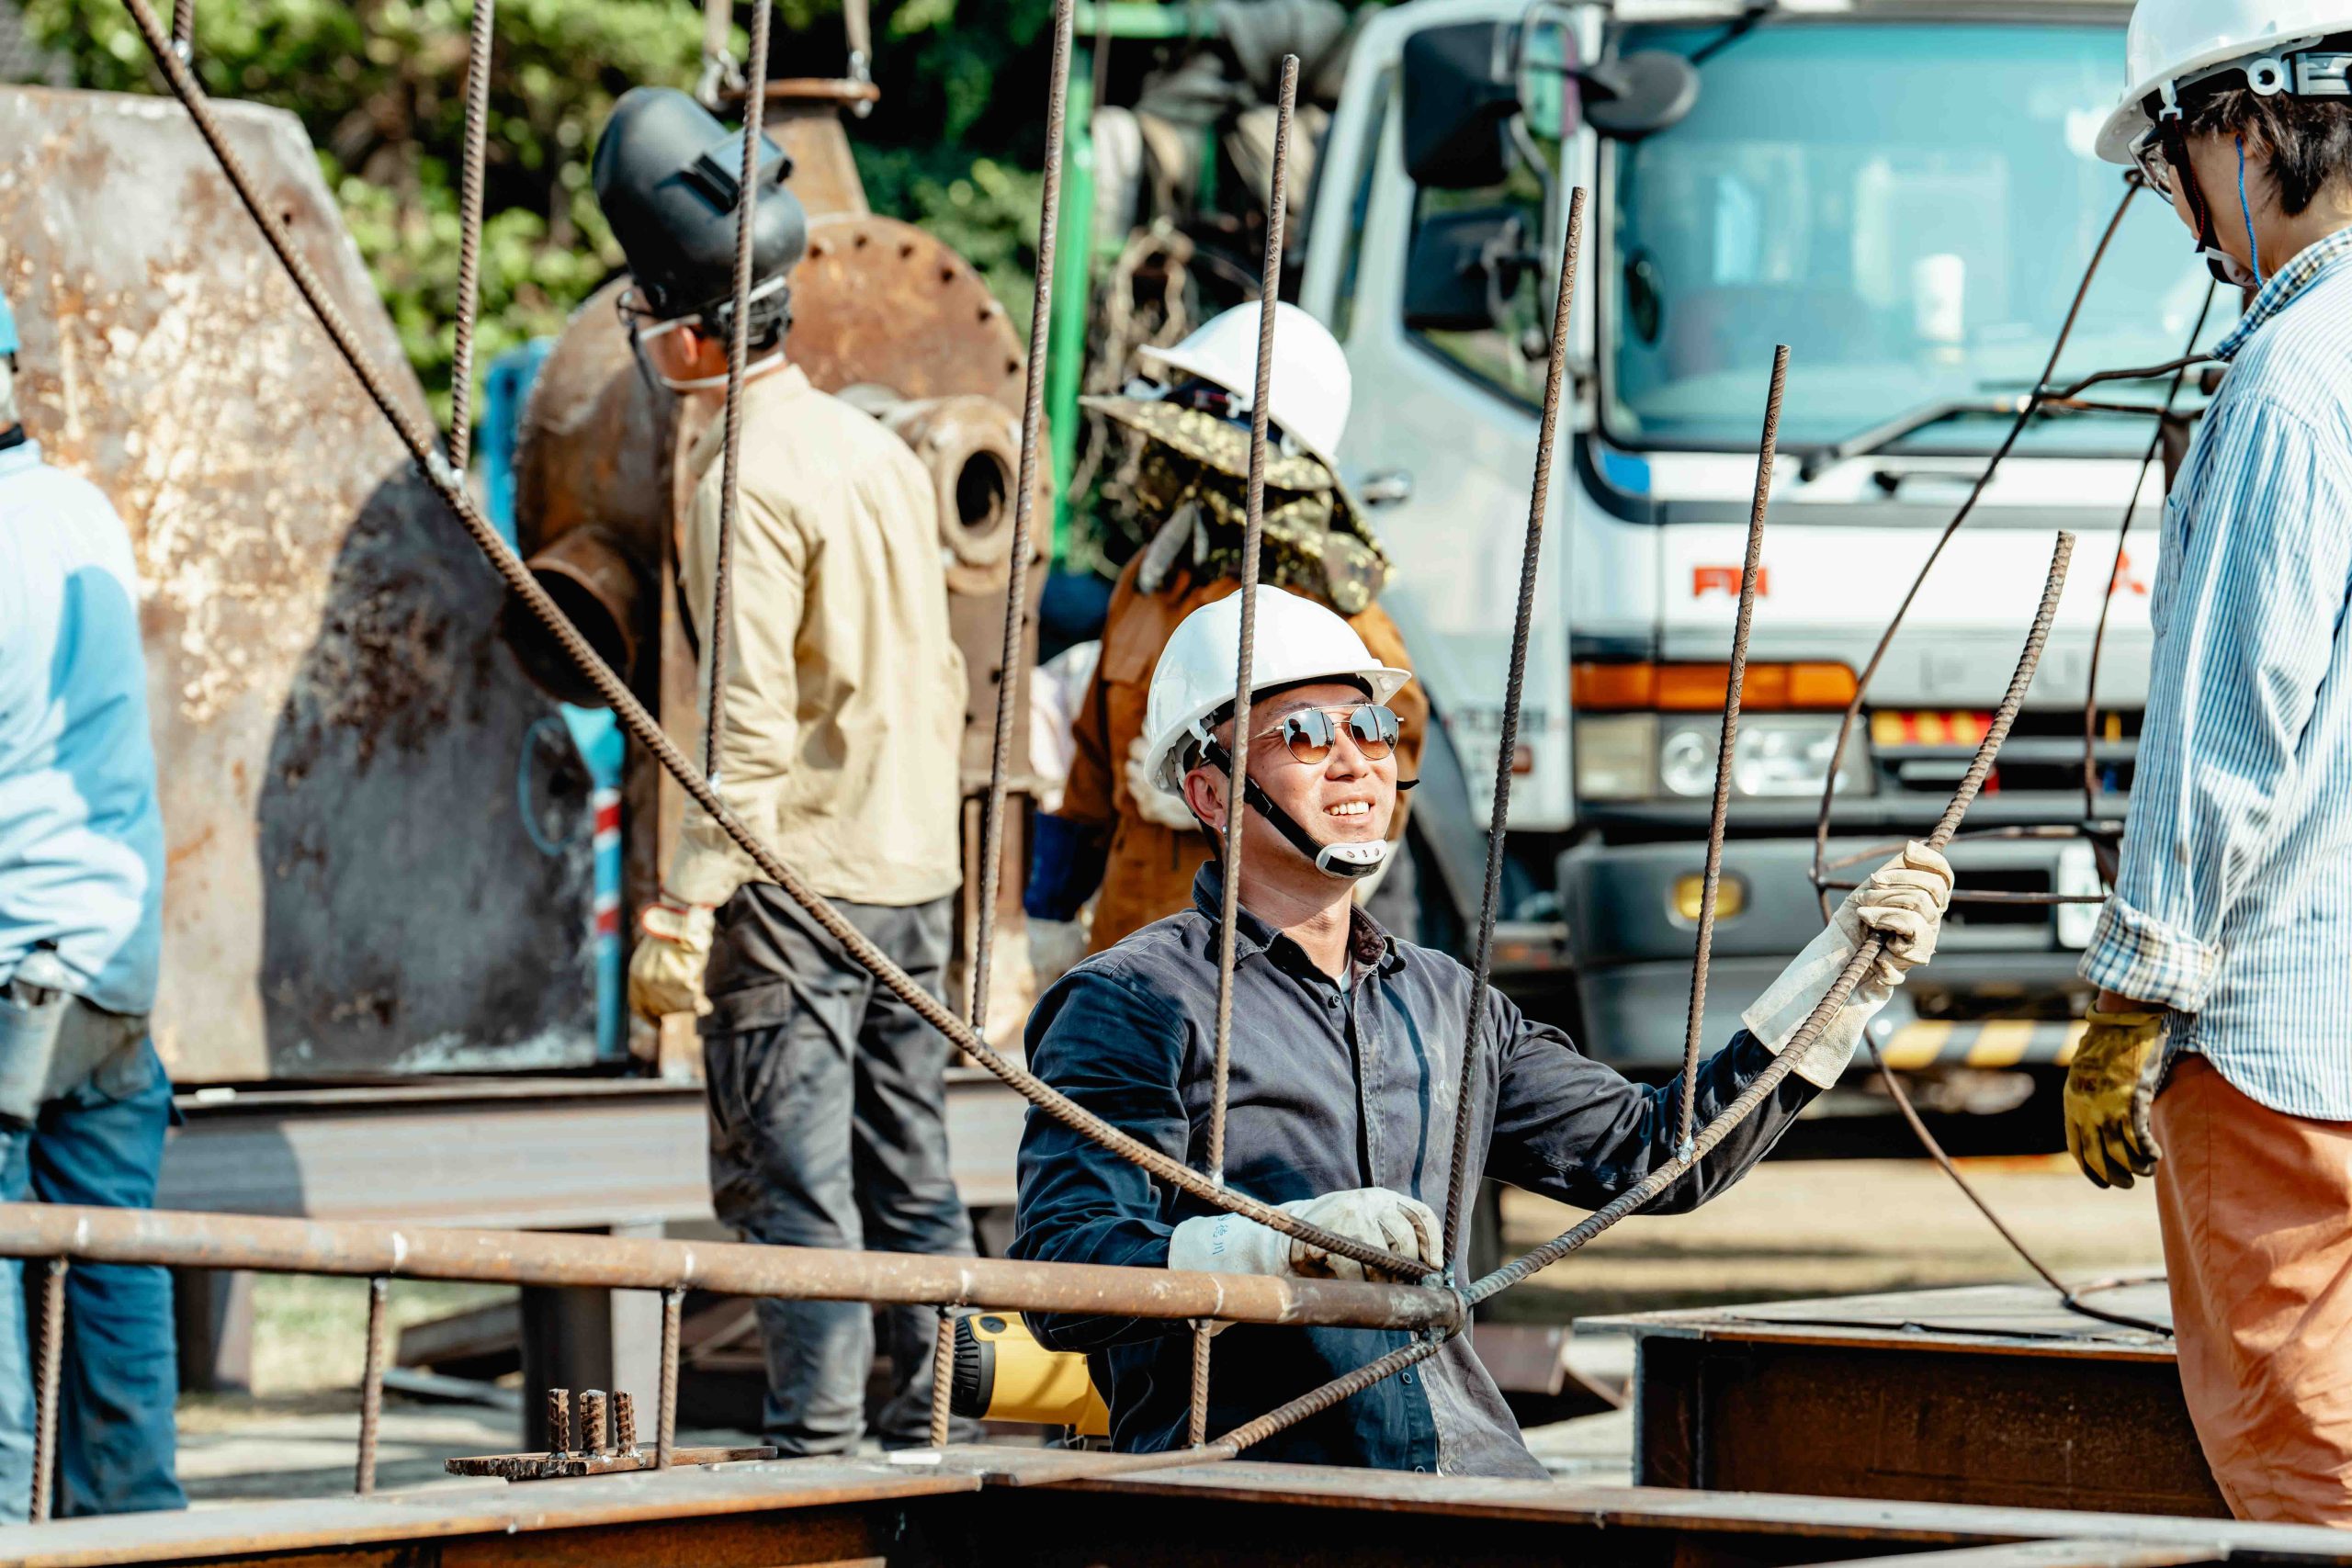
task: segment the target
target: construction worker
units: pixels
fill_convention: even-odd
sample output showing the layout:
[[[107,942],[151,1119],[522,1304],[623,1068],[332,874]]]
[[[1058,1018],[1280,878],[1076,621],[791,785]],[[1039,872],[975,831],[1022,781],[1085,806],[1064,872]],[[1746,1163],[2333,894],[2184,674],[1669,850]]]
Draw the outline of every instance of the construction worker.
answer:
[[[1135,395],[1084,400],[1138,438],[1130,501],[1152,536],[1122,574],[1106,614],[1101,657],[1074,723],[1072,762],[1057,810],[1038,818],[1032,876],[1024,895],[1035,955],[1080,948],[1057,929],[1095,898],[1086,952],[1102,952],[1138,928],[1183,908],[1210,846],[1179,800],[1142,783],[1146,696],[1153,667],[1174,628],[1196,609],[1238,589],[1260,320],[1254,302],[1222,313],[1170,349],[1145,350],[1145,363],[1164,379]],[[1401,635],[1375,600],[1386,580],[1388,562],[1333,460],[1352,398],[1345,354],[1322,323],[1294,305],[1277,305],[1261,579],[1340,611],[1384,663],[1410,670]],[[1417,686],[1396,695],[1405,778],[1415,778],[1429,708]],[[1388,908],[1404,903],[1409,858],[1394,857]],[[1391,829],[1400,841],[1406,826],[1400,810]]]
[[[2339,1004],[2352,942],[2352,0],[2140,0],[2130,27],[2129,91],[2099,137],[2103,157],[2137,165],[2172,205],[2222,279],[2255,290],[2243,319],[2213,352],[2229,368],[2176,481],[2164,518],[2148,701],[2117,880],[2081,965],[2099,993],[2064,1089],[2066,1141],[2087,1176],[2102,1187],[2154,1175],[2184,1393],[2206,1456],[2233,1511],[2245,1517],[2352,1526],[2352,1031]]]
[[[1452,957],[1391,938],[1351,897],[1351,886],[1394,852],[1386,833],[1397,803],[1396,697],[1410,676],[1376,658],[1340,616],[1271,586],[1259,592],[1233,987],[1224,1185],[1338,1233],[1459,1272],[1467,1264],[1466,1236],[1440,1265],[1436,1215],[1445,1205],[1471,973]],[[1028,1028],[1029,1060],[1040,1077],[1131,1135],[1198,1168],[1205,1157],[1219,981],[1220,868],[1213,860],[1197,875],[1191,906],[1079,964],[1040,1000]],[[1766,1153],[1801,1109],[1833,1083],[1904,973],[1931,955],[1951,879],[1942,856],[1918,844],[1872,875],[1745,1017],[1747,1027],[1702,1066],[1696,1088],[1700,1125],[1720,1113],[1788,1043],[1871,930],[1887,937],[1885,953],[1789,1078],[1652,1207],[1685,1211],[1721,1192]],[[1480,1031],[1468,1191],[1487,1174],[1589,1210],[1633,1186],[1673,1156],[1684,1084],[1640,1088],[1490,992]],[[1020,1152],[1015,1255],[1027,1258],[1213,1271],[1363,1277],[1363,1268],[1177,1192],[1049,1118],[1032,1113]],[[1253,1448],[1262,1460],[1541,1477],[1498,1392],[1464,1339],[1452,1339],[1435,1358]],[[1171,637],[1150,682],[1146,779],[1193,813],[1213,845],[1226,819],[1239,601],[1229,597],[1193,613]],[[1117,1448],[1158,1451],[1185,1441],[1191,1348],[1186,1325],[1093,1314],[1036,1314],[1030,1325],[1050,1349],[1089,1352],[1106,1388]],[[1406,1332],[1233,1325],[1218,1339],[1208,1398],[1215,1436],[1410,1342]]]
[[[127,529],[100,491],[47,464],[19,418],[16,389],[18,331],[0,299],[0,1201],[152,1208],[172,1108],[170,1081],[148,1035],[161,955],[164,840],[150,733],[135,563]],[[175,1470],[175,1351],[170,1280],[162,1268],[76,1264],[66,1276],[53,1512],[71,1516],[185,1507]],[[20,1263],[9,1261],[0,1278],[0,1522],[27,1521],[33,1483],[35,1402]]]
[[[961,872],[959,755],[967,695],[965,667],[950,629],[933,484],[910,449],[872,418],[814,388],[786,355],[790,271],[804,252],[807,228],[779,152],[761,171],[725,671],[714,676],[703,636],[702,690],[723,679],[726,702],[715,784],[735,815],[855,927],[934,995],[941,994]],[[943,1104],[949,1044],[771,884],[712,819],[690,803],[660,900],[645,909],[630,970],[631,1005],[639,1015],[701,1014],[715,1210],[748,1238],[771,1244],[965,1256],[973,1250],[969,1221],[950,1174]],[[597,197],[629,259],[633,286],[621,303],[647,373],[713,413],[726,397],[738,141],[682,92],[638,88],[617,104],[592,160]],[[769,1376],[765,1437],[788,1456],[849,1452],[861,1441],[875,1343],[864,1304],[761,1301]],[[681,574],[695,627],[712,625],[725,422],[713,416],[689,459],[699,477],[681,538]],[[935,1309],[906,1306],[886,1319],[896,1391],[876,1424],[884,1445],[926,1442]]]

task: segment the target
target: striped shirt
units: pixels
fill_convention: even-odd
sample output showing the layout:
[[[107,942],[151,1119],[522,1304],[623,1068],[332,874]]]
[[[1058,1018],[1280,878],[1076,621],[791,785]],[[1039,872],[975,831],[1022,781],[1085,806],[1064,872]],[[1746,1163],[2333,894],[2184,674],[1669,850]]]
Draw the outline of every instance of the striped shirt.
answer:
[[[2203,1054],[2233,1087],[2275,1111],[2314,1119],[2352,1121],[2352,633],[2344,615],[2352,587],[2352,230],[2310,246],[2270,280],[2216,355],[2233,365],[2167,500],[2151,612],[2155,629],[2148,704],[2118,881],[2081,965],[2084,976],[2105,989],[2171,1010],[2176,1048]]]

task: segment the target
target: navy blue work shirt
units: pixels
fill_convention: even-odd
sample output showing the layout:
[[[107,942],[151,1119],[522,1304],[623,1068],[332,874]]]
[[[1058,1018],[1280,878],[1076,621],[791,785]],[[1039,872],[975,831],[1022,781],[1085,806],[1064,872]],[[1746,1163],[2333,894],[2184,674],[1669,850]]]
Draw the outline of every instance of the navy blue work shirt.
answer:
[[[1295,943],[1243,911],[1237,934],[1226,1161],[1228,1186],[1271,1204],[1373,1186],[1415,1196],[1443,1214],[1471,973],[1451,956],[1395,940],[1360,910],[1352,915],[1351,984],[1335,983]],[[1215,1045],[1219,882],[1214,861],[1196,878],[1193,908],[1147,927],[1072,970],[1039,1000],[1026,1032],[1030,1066],[1046,1082],[1115,1126],[1197,1169],[1205,1160]],[[1526,1020],[1508,998],[1490,989],[1481,1037],[1469,1181],[1487,1176],[1586,1209],[1598,1208],[1672,1158],[1681,1083],[1646,1089],[1584,1055],[1560,1030]],[[1463,1337],[1432,1358],[1253,1448],[1252,1459],[1467,1474],[1543,1476],[1495,1383]],[[1033,1109],[1021,1145],[1014,1255],[1024,1259],[1165,1268],[1175,1225],[1211,1210]],[[1191,1334],[1184,1323],[1063,1313],[1028,1318],[1047,1348],[1091,1353],[1112,1410],[1112,1440],[1120,1450],[1159,1451],[1184,1445],[1190,1398]],[[1212,1367],[1209,1432],[1213,1438],[1410,1342],[1404,1331],[1234,1325],[1217,1338]],[[1751,1117],[1650,1206],[1654,1212],[1685,1212],[1726,1189],[1764,1155],[1818,1089],[1792,1074]],[[1700,1067],[1698,1122],[1703,1126],[1773,1059],[1745,1030]],[[1466,1268],[1466,1237],[1456,1245],[1456,1269]]]

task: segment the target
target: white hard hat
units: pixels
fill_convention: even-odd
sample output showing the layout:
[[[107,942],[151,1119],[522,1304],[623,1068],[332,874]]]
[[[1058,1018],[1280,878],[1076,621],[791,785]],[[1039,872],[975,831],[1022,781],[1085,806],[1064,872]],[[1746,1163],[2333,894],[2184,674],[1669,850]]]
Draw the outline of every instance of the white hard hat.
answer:
[[[2296,86],[2294,66],[2282,57],[2331,35],[2352,32],[2352,0],[2139,0],[2131,20],[2127,44],[2127,92],[2102,129],[2096,150],[2109,163],[2130,164],[2132,143],[2154,123],[2144,106],[2148,97],[2223,67],[2241,65],[2249,68],[2250,83],[2258,91],[2294,91]]]
[[[1351,405],[1351,376],[1343,350],[1327,328],[1301,308],[1283,301],[1276,309],[1268,419],[1311,456],[1337,473],[1335,457]],[[1138,356],[1149,370],[1194,376],[1227,389],[1238,397],[1241,410],[1249,411],[1254,401],[1261,306],[1253,301],[1220,313],[1170,349],[1144,348]]]
[[[1147,705],[1147,774],[1169,794],[1181,794],[1181,758],[1188,742],[1204,737],[1209,719],[1231,705],[1236,692],[1241,597],[1238,592],[1192,612],[1171,634],[1153,671]],[[1409,671],[1380,664],[1348,622],[1329,608],[1272,585],[1258,587],[1251,683],[1253,696],[1307,682],[1352,680],[1365,684],[1374,703],[1385,703],[1412,678]]]

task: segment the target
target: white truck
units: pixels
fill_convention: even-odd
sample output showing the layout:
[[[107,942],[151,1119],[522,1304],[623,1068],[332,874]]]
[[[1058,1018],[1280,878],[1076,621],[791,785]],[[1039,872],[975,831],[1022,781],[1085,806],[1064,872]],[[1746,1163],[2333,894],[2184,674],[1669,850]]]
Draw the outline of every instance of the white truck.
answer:
[[[1679,1060],[1722,694],[1773,345],[1793,349],[1747,684],[1706,1029],[1712,1043],[1822,919],[1809,874],[1817,804],[1843,706],[1894,607],[2036,380],[2124,181],[2091,147],[2120,82],[2127,4],[1819,0],[1784,4],[1413,0],[1363,27],[1322,150],[1300,300],[1344,343],[1355,381],[1343,460],[1397,565],[1384,602],[1403,628],[1439,716],[1413,820],[1427,941],[1443,942],[1475,918],[1567,190],[1589,191],[1576,299],[1573,389],[1563,415],[1512,789],[1498,974],[1522,995],[1546,992],[1589,1051],[1632,1070]],[[2036,420],[1937,568],[1876,676],[1838,779],[1830,859],[1927,830],[2005,687],[2061,527],[2082,538],[2058,623],[2026,712],[1969,827],[2059,830],[2085,822],[2083,715],[2095,622],[2154,421],[2097,412]],[[2012,901],[1958,905],[1939,953],[1874,1026],[1895,1066],[1937,1069],[1955,1100],[1995,1082],[1970,1071],[2061,1063],[2084,995],[2074,970],[2096,907]],[[2160,200],[2143,196],[2121,225],[2055,379],[2181,356],[2208,299],[2208,278]],[[2121,818],[2144,691],[2162,468],[2149,474],[2118,588],[2098,680],[2094,818]],[[2012,894],[2098,893],[2089,843],[2023,833],[1956,850],[1963,887]],[[2104,387],[2119,402],[2162,403],[2165,382]],[[2206,342],[2236,312],[2215,301]]]

